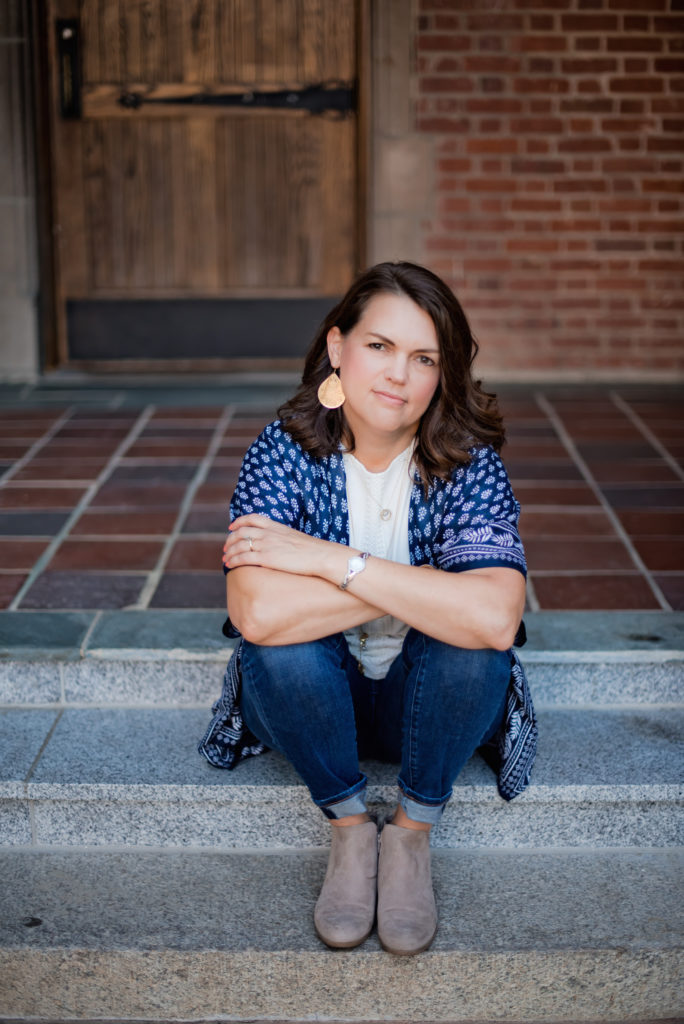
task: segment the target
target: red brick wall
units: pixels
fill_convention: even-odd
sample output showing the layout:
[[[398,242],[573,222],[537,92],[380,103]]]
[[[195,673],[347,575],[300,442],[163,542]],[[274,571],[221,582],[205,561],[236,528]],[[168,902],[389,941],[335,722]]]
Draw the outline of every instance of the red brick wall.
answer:
[[[683,213],[684,115],[684,0],[415,0],[416,129],[433,140],[435,194],[422,224],[424,260],[447,279],[461,299],[483,348],[482,369],[607,372],[613,370],[684,371]]]

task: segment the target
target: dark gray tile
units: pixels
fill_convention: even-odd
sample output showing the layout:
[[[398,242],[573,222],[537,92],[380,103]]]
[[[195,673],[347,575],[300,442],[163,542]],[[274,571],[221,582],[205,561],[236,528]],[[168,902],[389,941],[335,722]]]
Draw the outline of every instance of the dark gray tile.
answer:
[[[684,611],[684,572],[665,575],[656,575],[655,579],[669,603],[674,611]]]
[[[162,650],[176,648],[206,652],[217,650],[225,650],[226,642],[221,630],[226,614],[223,610],[214,611],[185,609],[181,610],[138,610],[106,612],[99,621],[89,639],[88,649],[149,649]]]
[[[684,510],[684,485],[675,485],[671,487],[646,486],[642,488],[610,486],[603,486],[602,491],[612,506],[616,508],[640,508],[647,507],[653,509],[657,508],[680,507]]]
[[[155,608],[194,608],[221,609],[225,608],[226,598],[225,578],[221,572],[211,572],[189,573],[168,573],[163,576],[149,606]]]
[[[101,609],[122,608],[134,602],[137,598],[145,581],[145,576],[109,573],[56,571],[48,572],[43,573],[30,589],[21,603],[23,609],[39,608],[52,609]]]
[[[119,465],[108,478],[108,483],[139,483],[145,485],[158,482],[179,481],[183,482],[191,480],[197,471],[197,464],[191,463],[166,465],[157,463],[150,465]]]
[[[186,518],[181,532],[185,534],[192,533],[212,533],[226,535],[229,522],[228,508],[224,505],[222,506],[191,509]]]
[[[59,532],[69,516],[70,512],[57,512],[19,511],[17,512],[0,512],[0,535],[13,536],[52,536]]]
[[[88,612],[71,612],[49,611],[38,614],[33,612],[15,611],[5,611],[0,614],[0,648],[11,651],[17,648],[29,648],[38,653],[45,651],[56,653],[77,655],[87,631],[93,619],[93,614]]]

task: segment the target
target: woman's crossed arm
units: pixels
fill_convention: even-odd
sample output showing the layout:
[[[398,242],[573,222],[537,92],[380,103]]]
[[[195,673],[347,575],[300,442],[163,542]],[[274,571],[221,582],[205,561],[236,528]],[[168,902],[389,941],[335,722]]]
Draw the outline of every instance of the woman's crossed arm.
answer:
[[[492,648],[504,650],[511,646],[522,615],[525,589],[524,577],[518,570],[498,567],[453,573],[406,565],[377,558],[369,558],[364,571],[354,578],[348,590],[338,588],[346,573],[348,558],[357,551],[344,545],[314,538],[255,513],[233,521],[224,549],[224,561],[231,570],[227,580],[228,612],[234,624],[248,640],[265,645],[305,642],[358,625],[388,613],[436,639],[465,648]]]

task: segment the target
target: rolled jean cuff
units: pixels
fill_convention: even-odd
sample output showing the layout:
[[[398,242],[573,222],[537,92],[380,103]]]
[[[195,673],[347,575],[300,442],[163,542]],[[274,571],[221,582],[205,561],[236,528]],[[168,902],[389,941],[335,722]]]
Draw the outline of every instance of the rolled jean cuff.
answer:
[[[427,824],[434,825],[438,824],[441,818],[448,799],[440,800],[428,803],[415,799],[400,787],[399,794],[399,802],[404,812],[410,820]]]
[[[367,779],[364,775],[359,782],[348,790],[333,802],[324,804],[315,801],[326,817],[330,819],[337,819],[353,815],[367,813],[366,798],[366,789]]]

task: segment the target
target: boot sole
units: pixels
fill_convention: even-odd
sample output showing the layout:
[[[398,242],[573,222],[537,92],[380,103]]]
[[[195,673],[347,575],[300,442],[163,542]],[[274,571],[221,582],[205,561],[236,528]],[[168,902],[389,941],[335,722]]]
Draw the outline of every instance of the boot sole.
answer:
[[[333,941],[325,938],[314,924],[314,928],[317,936],[328,948],[335,949],[349,949],[354,948],[366,941],[373,931],[373,926],[369,929],[365,935],[357,940],[342,942]]]
[[[383,950],[397,956],[411,956],[416,955],[427,950],[433,942],[439,927],[435,927],[433,934],[427,942],[418,948],[413,950],[405,950],[395,949],[385,943],[378,932],[378,937]]]

